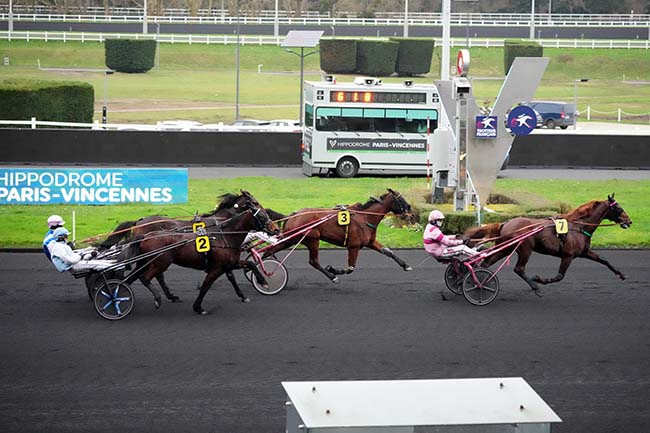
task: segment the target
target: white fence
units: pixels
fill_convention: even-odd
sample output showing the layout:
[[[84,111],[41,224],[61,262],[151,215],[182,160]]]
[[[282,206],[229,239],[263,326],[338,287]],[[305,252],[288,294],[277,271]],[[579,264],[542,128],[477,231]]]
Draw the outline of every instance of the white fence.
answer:
[[[620,107],[615,111],[599,111],[591,108],[591,106],[587,106],[586,113],[586,118],[588,121],[596,118],[601,119],[611,119],[615,116],[618,123],[621,123],[623,119],[630,120],[637,120],[645,122],[646,118],[650,125],[650,112],[646,113],[630,113],[623,111]]]
[[[573,27],[650,27],[650,14],[626,15],[595,15],[535,14],[534,19],[534,26]],[[376,18],[340,17],[331,17],[327,15],[315,15],[309,14],[300,17],[287,15],[284,11],[278,15],[278,23],[282,25],[306,25],[347,26],[351,25],[372,26],[404,25],[404,14],[378,14]],[[270,11],[256,16],[242,15],[238,18],[219,11],[219,13],[194,16],[180,13],[172,15],[154,16],[147,16],[147,21],[151,23],[214,24],[250,24],[262,24],[271,25],[276,22],[274,12]],[[138,14],[128,14],[112,15],[85,13],[71,14],[49,13],[22,13],[14,11],[12,15],[13,21],[47,22],[141,23],[144,19],[141,8]],[[531,14],[523,14],[455,13],[451,13],[451,26],[469,25],[473,26],[526,27],[531,26]],[[408,14],[408,26],[442,26],[442,17],[440,13],[420,14]],[[1,11],[0,20],[9,20],[9,11]]]
[[[236,44],[238,37],[234,35],[180,34],[165,34],[117,33],[71,32],[39,31],[0,31],[0,39],[10,40],[26,40],[61,41],[102,42],[106,39],[120,38],[131,39],[152,39],[163,43],[210,44]],[[650,40],[596,40],[574,39],[539,39],[537,40],[543,47],[556,48],[580,48],[637,49],[650,49]],[[240,45],[280,45],[285,36],[239,35]],[[504,39],[469,38],[469,47],[503,47]],[[451,38],[451,45],[465,47],[468,42],[466,38]],[[442,42],[441,38],[434,38],[438,47]],[[365,39],[384,40],[388,38],[363,38]]]

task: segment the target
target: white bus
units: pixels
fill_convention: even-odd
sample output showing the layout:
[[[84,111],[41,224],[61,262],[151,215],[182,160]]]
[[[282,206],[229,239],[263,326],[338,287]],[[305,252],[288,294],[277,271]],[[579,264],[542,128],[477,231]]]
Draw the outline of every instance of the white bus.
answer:
[[[438,126],[442,109],[437,88],[433,85],[413,84],[410,80],[399,84],[382,84],[380,80],[368,77],[359,77],[350,83],[336,83],[335,79],[328,77],[324,82],[305,82],[302,172],[308,176],[330,172],[345,178],[354,177],[361,170],[378,170],[412,174],[426,174],[431,153],[427,154],[429,140]],[[446,162],[449,155],[442,155]],[[446,145],[441,148],[446,152]]]

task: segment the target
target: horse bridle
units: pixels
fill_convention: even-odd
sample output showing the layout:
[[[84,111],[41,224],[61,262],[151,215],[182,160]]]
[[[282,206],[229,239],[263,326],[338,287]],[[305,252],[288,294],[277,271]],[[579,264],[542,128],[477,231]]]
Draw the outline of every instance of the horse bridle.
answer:
[[[263,209],[254,205],[251,201],[246,202],[247,211],[251,212],[254,219],[255,220],[256,230],[262,230],[266,231],[270,233],[270,229],[268,227],[271,222],[270,217],[265,213],[260,213]]]
[[[393,212],[399,215],[403,218],[407,217],[406,216],[405,214],[409,211],[408,206],[404,206],[401,199],[402,197],[401,193],[394,194],[396,193],[392,191],[389,192],[394,196],[398,208],[398,212]]]

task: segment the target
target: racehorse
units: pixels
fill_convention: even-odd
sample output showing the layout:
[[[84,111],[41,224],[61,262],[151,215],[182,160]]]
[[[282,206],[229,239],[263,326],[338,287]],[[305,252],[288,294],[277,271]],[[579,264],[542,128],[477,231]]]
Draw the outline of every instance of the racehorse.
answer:
[[[153,260],[143,266],[139,278],[148,288],[153,277],[164,272],[172,264],[205,271],[207,275],[199,288],[199,293],[192,307],[197,314],[208,314],[202,307],[202,301],[210,287],[219,276],[225,272],[246,267],[252,271],[259,282],[266,282],[265,278],[254,263],[240,260],[241,246],[249,231],[254,230],[262,230],[272,235],[279,234],[279,228],[270,218],[266,212],[250,194],[243,192],[247,199],[242,205],[233,204],[234,215],[220,222],[216,230],[210,232],[210,250],[204,254],[198,252],[194,241],[197,235],[193,233],[172,232],[164,231],[147,233],[124,250],[122,260],[160,250]]]
[[[612,221],[626,230],[633,222],[614,198],[614,193],[605,200],[599,201],[593,200],[582,205],[566,214],[558,216],[568,221],[568,233],[558,234],[554,223],[549,219],[535,219],[523,217],[514,218],[503,223],[494,223],[468,229],[463,235],[473,241],[494,239],[496,246],[518,236],[522,236],[528,231],[537,227],[544,226],[542,230],[523,239],[521,243],[514,243],[518,257],[514,272],[525,281],[535,291],[539,290],[538,284],[547,284],[557,282],[563,279],[573,259],[577,257],[585,258],[605,265],[615,274],[624,281],[625,275],[593,251],[590,246],[592,235],[605,219]],[[551,278],[543,278],[537,275],[531,279],[524,270],[532,252],[559,257],[560,263],[558,274]],[[486,256],[481,266],[488,267],[512,253],[512,247]]]
[[[255,205],[260,205],[249,192],[242,190],[240,195],[227,193],[218,197],[219,203],[212,212],[202,214],[194,220],[181,220],[157,215],[142,218],[136,221],[126,221],[119,224],[107,238],[98,246],[98,250],[104,250],[121,242],[127,242],[137,237],[142,237],[151,232],[163,231],[172,231],[178,233],[191,232],[193,223],[197,220],[203,221],[206,225],[206,230],[209,234],[216,229],[222,221],[234,215],[239,208],[249,201],[254,201]],[[154,276],[165,294],[166,298],[172,302],[181,302],[180,298],[172,293],[164,278],[164,272]],[[241,302],[250,302],[249,298],[245,296],[239,287],[232,271],[228,270],[226,274]],[[151,283],[147,285],[141,280],[152,293],[154,300],[161,298]],[[157,309],[160,304],[155,300]]]
[[[366,246],[391,258],[407,272],[413,269],[389,249],[385,247],[376,240],[376,231],[378,225],[387,213],[391,212],[412,223],[417,221],[410,206],[401,194],[388,188],[388,191],[378,199],[372,197],[364,204],[357,203],[348,207],[335,209],[307,208],[296,211],[288,216],[282,216],[285,220],[282,232],[284,239],[274,246],[266,249],[263,257],[267,257],[298,243],[305,245],[309,251],[309,264],[325,275],[333,282],[338,282],[337,275],[348,274],[354,271],[360,249]],[[323,268],[319,262],[319,243],[320,239],[331,244],[348,248],[348,267],[341,269],[337,269],[330,266]],[[340,225],[337,216],[340,209],[349,211],[349,225]]]

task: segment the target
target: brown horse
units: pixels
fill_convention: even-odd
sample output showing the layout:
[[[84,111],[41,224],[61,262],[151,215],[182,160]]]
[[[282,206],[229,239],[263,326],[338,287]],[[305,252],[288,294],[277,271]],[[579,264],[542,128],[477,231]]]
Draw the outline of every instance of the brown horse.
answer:
[[[625,279],[624,274],[614,267],[606,260],[594,252],[590,246],[592,235],[605,219],[612,221],[625,230],[632,224],[631,219],[617,202],[612,194],[607,200],[599,201],[594,200],[584,204],[564,215],[558,216],[568,221],[568,232],[564,234],[557,234],[554,222],[550,219],[534,219],[522,217],[515,218],[502,223],[494,223],[468,229],[464,235],[475,241],[482,239],[494,239],[496,246],[543,225],[544,229],[526,238],[519,244],[514,243],[518,259],[513,271],[519,276],[536,292],[540,287],[536,283],[545,284],[557,282],[563,279],[573,259],[577,257],[585,258],[602,264],[606,266],[621,279]],[[531,279],[525,272],[526,265],[533,252],[560,257],[560,265],[557,276],[550,278],[544,278],[536,276]],[[501,251],[486,257],[481,265],[490,266],[512,253],[512,248],[507,248]]]
[[[146,233],[144,237],[132,243],[125,251],[123,259],[153,253],[155,258],[149,261],[143,258],[144,263],[137,263],[140,269],[132,279],[139,278],[149,289],[152,278],[166,271],[171,264],[205,271],[207,275],[199,288],[199,293],[193,305],[194,311],[200,314],[208,314],[201,306],[206,293],[217,278],[224,273],[236,269],[249,268],[261,283],[266,280],[254,263],[240,260],[241,246],[249,231],[254,230],[262,230],[274,235],[279,233],[278,227],[254,198],[250,194],[243,192],[247,198],[242,205],[236,204],[232,206],[235,211],[231,217],[220,222],[216,229],[209,232],[210,250],[205,253],[199,253],[194,242],[198,234],[163,231]],[[159,306],[159,297],[156,302]]]
[[[287,248],[300,242],[309,249],[309,264],[324,274],[333,282],[338,282],[337,275],[350,273],[354,271],[360,249],[366,246],[391,258],[407,272],[413,269],[390,250],[379,243],[376,239],[376,231],[378,225],[387,213],[391,212],[410,222],[416,222],[416,218],[413,214],[410,206],[401,194],[390,189],[379,199],[371,197],[365,204],[358,203],[345,208],[349,213],[350,220],[348,225],[340,225],[338,219],[338,212],[344,208],[331,209],[309,208],[299,210],[286,217],[283,228],[283,235],[285,239],[275,246],[265,251],[264,257],[268,257],[279,251]],[[319,243],[322,240],[337,246],[346,247],[348,251],[348,266],[343,269],[336,269],[330,266],[323,268],[319,262]]]
[[[157,215],[141,218],[136,221],[127,221],[120,223],[106,239],[98,247],[99,251],[107,249],[116,244],[128,242],[134,239],[143,237],[148,233],[162,231],[167,231],[175,233],[187,233],[192,231],[192,224],[197,220],[205,223],[208,234],[218,229],[219,224],[236,213],[239,207],[252,200],[259,205],[249,192],[242,190],[240,195],[227,193],[219,196],[219,203],[212,212],[205,213],[191,220],[181,220]],[[172,302],[181,302],[180,298],[172,293],[164,278],[164,272],[154,276],[165,294],[166,298]],[[231,283],[236,293],[242,302],[249,302],[249,298],[245,296],[239,287],[232,271],[227,271],[226,276]],[[153,286],[142,281],[151,292],[158,308],[160,296]]]

